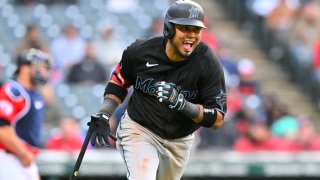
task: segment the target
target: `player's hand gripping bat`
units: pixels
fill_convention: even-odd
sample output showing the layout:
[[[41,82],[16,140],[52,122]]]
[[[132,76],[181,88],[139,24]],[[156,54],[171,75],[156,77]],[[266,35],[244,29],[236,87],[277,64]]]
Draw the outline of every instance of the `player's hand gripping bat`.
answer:
[[[79,175],[79,170],[85,153],[89,142],[91,138],[91,142],[92,146],[95,146],[95,142],[96,143],[100,146],[107,145],[105,146],[110,146],[110,144],[108,138],[109,137],[113,139],[115,142],[117,139],[110,132],[109,118],[107,115],[103,114],[99,114],[95,115],[91,115],[91,120],[88,124],[89,128],[77,159],[74,168],[70,177],[69,180],[75,180]],[[92,136],[92,135],[93,133],[93,135],[92,139],[91,137]]]

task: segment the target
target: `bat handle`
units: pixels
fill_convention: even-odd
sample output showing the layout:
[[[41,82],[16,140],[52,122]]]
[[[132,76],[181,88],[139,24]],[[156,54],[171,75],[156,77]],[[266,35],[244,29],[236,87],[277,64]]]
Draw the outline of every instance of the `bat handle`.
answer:
[[[110,134],[109,135],[109,136],[112,140],[117,141],[117,139],[114,135]]]

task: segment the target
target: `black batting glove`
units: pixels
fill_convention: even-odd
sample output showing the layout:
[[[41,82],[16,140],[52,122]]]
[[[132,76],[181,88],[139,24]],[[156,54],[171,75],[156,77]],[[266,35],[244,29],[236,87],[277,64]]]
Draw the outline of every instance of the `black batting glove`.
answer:
[[[90,117],[92,118],[91,121],[87,124],[90,126],[94,126],[93,129],[93,135],[91,138],[91,145],[94,146],[97,144],[100,146],[104,146],[105,145],[109,147],[110,145],[110,143],[108,137],[113,135],[110,134],[109,116],[105,114],[101,113],[97,113],[99,114],[93,115]]]
[[[164,81],[158,81],[160,82],[156,82],[154,86],[155,86],[157,92],[156,92],[159,102],[163,102],[163,103],[167,104],[170,109],[178,110],[182,110],[184,108],[186,100],[185,101],[184,96],[177,91],[174,84],[172,83],[168,83]]]

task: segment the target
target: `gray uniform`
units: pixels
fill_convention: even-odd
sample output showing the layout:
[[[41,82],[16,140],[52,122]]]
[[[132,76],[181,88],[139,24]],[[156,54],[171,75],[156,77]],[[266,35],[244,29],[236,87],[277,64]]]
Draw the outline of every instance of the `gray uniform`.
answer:
[[[127,171],[127,178],[130,180],[177,180],[181,179],[182,174],[187,165],[191,149],[194,139],[194,135],[193,133],[185,137],[176,139],[168,140],[162,138],[153,132],[137,123],[130,118],[126,111],[118,127],[117,134],[118,141],[117,142],[117,147],[120,151],[126,165]]]

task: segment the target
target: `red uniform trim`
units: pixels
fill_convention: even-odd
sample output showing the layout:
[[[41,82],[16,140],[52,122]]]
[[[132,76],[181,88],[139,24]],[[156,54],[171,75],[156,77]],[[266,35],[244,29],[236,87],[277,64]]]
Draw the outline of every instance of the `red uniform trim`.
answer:
[[[120,65],[119,63],[116,67],[115,71],[111,74],[110,80],[111,80],[116,84],[120,86],[125,88],[129,88],[131,85],[131,83],[127,80],[125,79],[121,73],[120,69]]]

